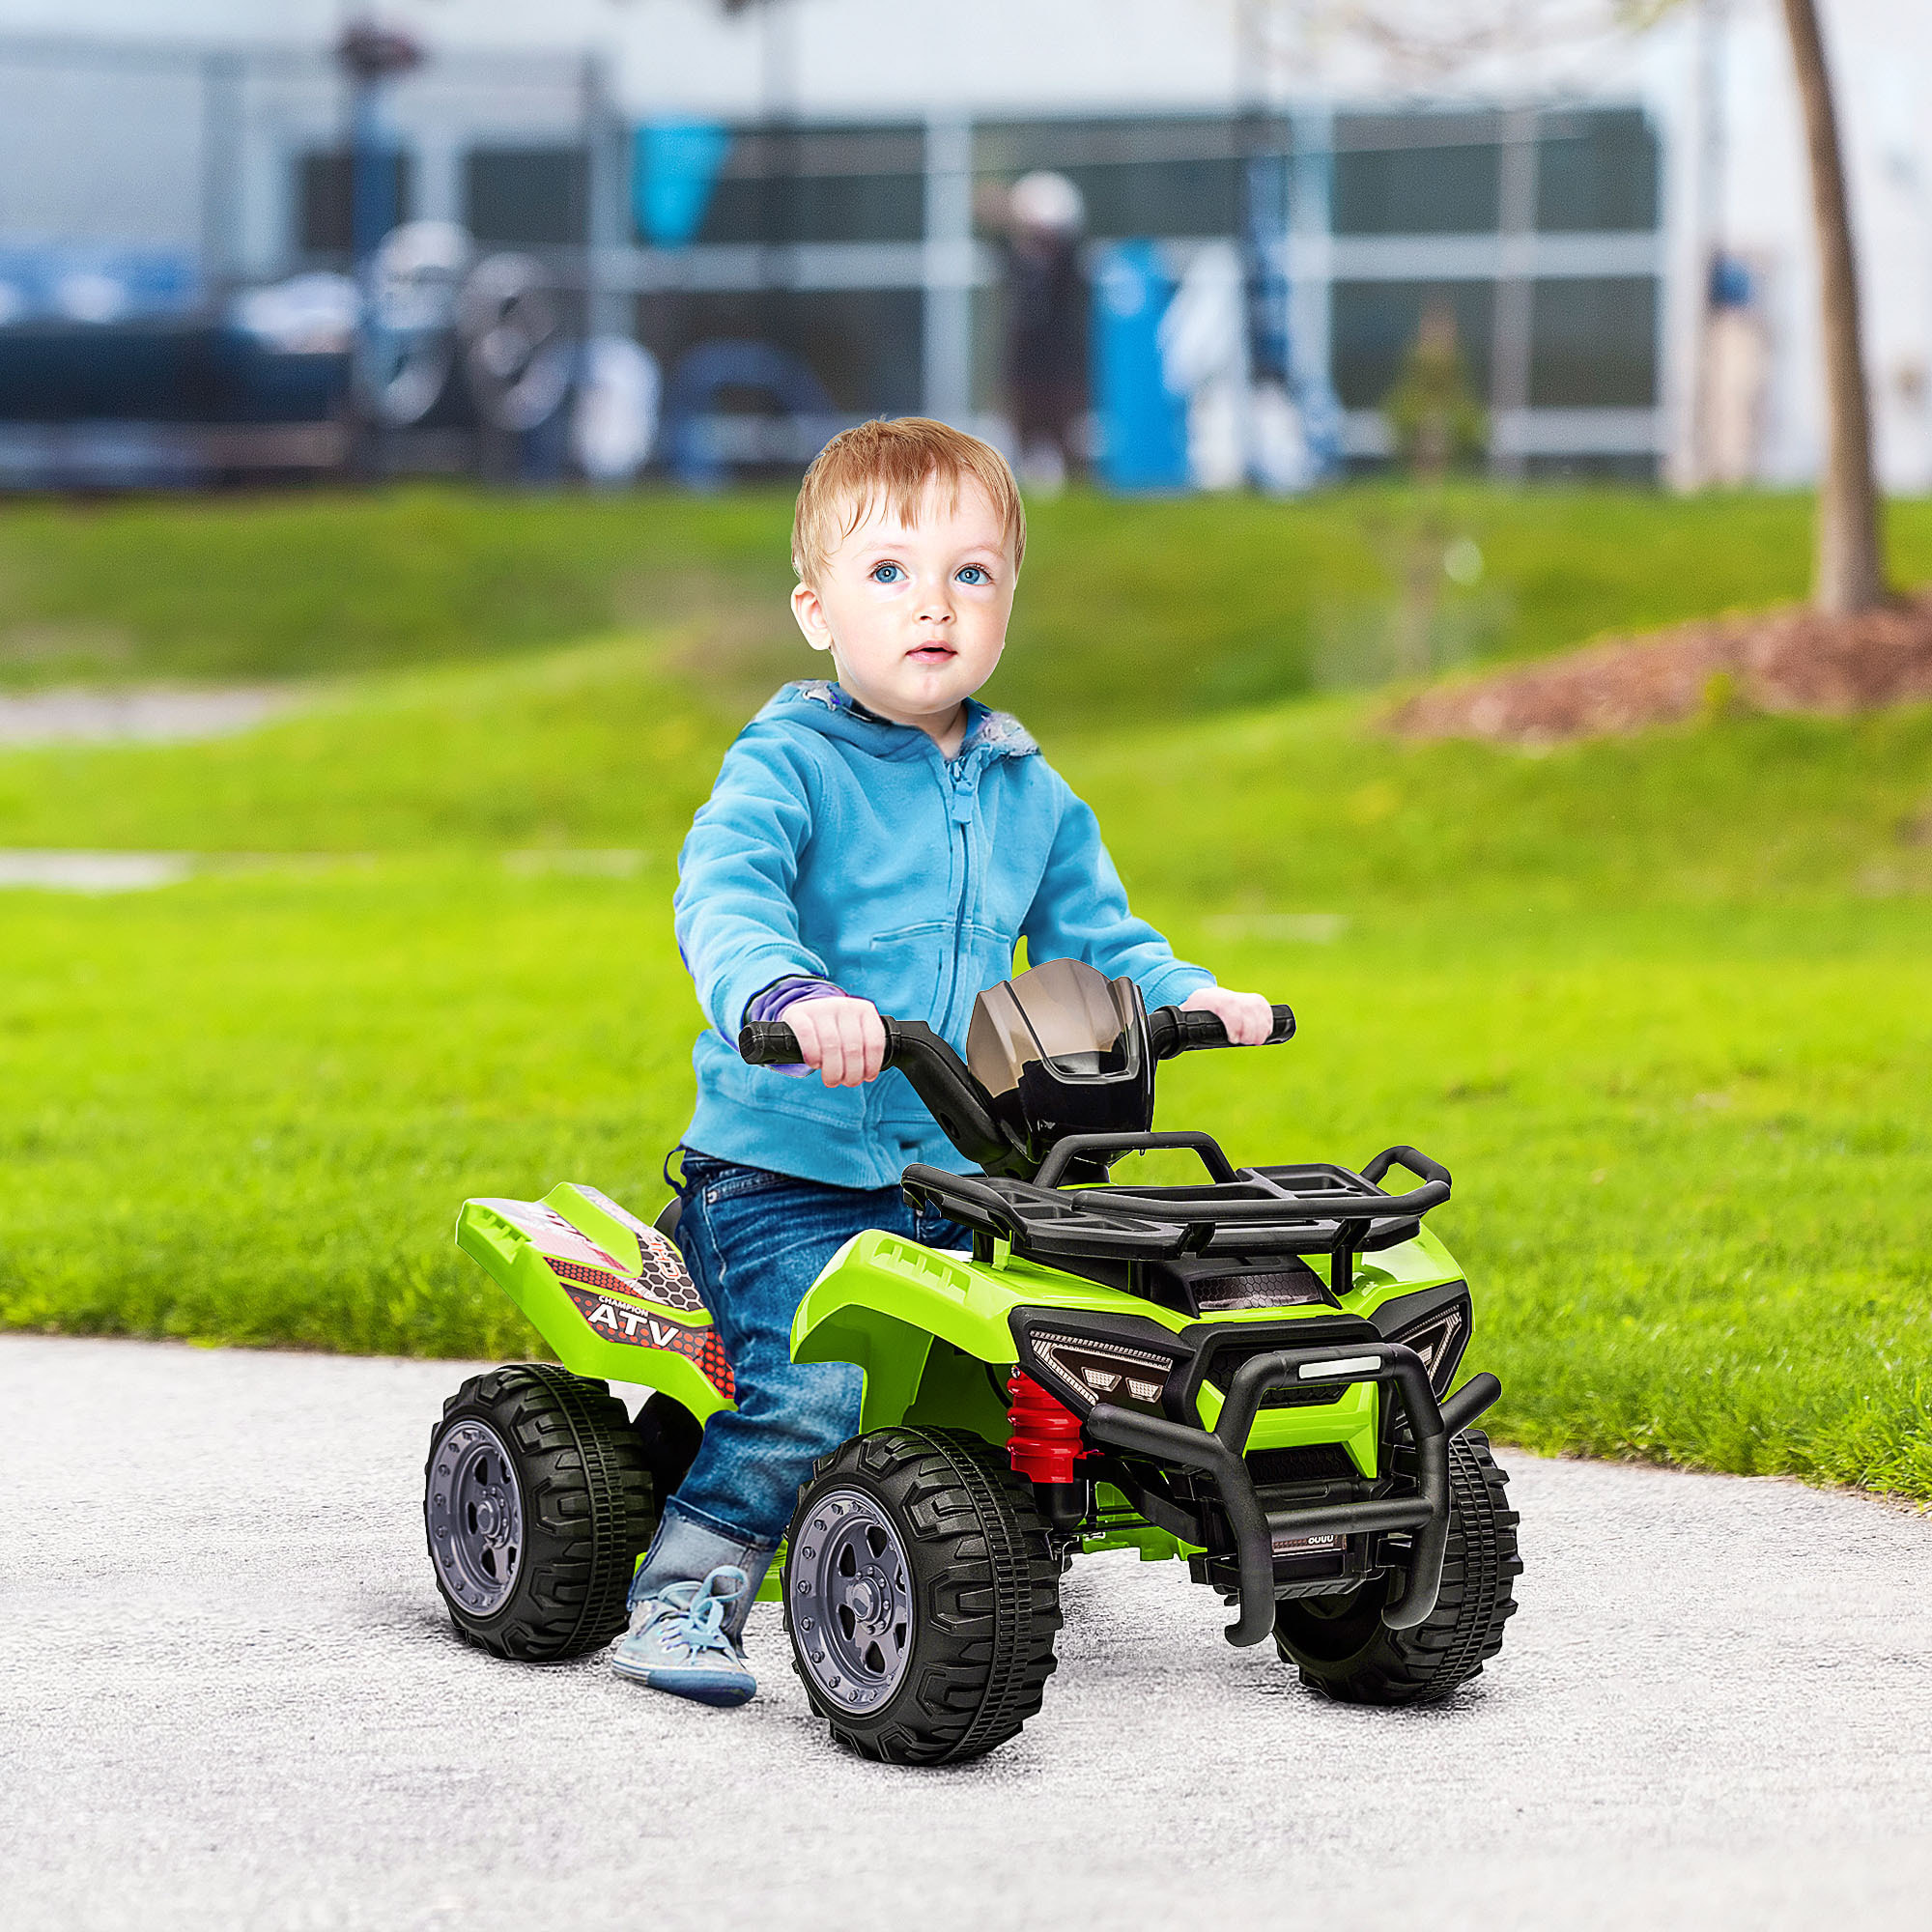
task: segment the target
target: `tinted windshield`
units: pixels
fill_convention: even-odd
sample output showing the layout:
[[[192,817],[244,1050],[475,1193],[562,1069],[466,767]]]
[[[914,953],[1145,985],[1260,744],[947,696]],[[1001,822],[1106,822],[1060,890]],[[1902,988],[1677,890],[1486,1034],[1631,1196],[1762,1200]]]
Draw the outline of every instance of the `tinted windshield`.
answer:
[[[1055,960],[980,994],[969,1030],[967,1059],[970,1072],[992,1095],[1009,1092],[1018,1085],[1021,1068],[1029,1063],[1047,1059],[1067,1074],[1094,1074],[1120,1067],[1120,1058],[1108,1064],[1132,1017],[1131,993],[1125,982],[1112,982],[1093,967],[1074,960]]]

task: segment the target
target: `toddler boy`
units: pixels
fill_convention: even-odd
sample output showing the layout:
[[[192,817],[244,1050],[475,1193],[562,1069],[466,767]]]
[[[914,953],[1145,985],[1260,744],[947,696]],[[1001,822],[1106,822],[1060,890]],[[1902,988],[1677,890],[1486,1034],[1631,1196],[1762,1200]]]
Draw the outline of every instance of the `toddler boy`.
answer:
[[[1176,1004],[1219,1014],[1236,1044],[1265,1040],[1273,1015],[1261,996],[1224,991],[1131,911],[1095,822],[1016,720],[973,701],[1001,657],[1026,537],[1021,500],[1008,464],[987,444],[933,420],[867,422],[831,441],[808,470],[796,503],[792,610],[809,644],[830,654],[835,679],[786,685],[735,741],[681,851],[675,930],[710,1026],[696,1042],[697,1108],[683,1140],[679,1244],[735,1367],[737,1408],[713,1417],[632,1586],[632,1626],[612,1660],[618,1674],[714,1705],[742,1703],[756,1688],[740,1647],[747,1613],[813,1463],[856,1431],[863,1378],[856,1366],[791,1362],[790,1324],[806,1290],[838,1248],[863,1229],[885,1228],[933,1245],[965,1245],[955,1225],[902,1202],[897,1178],[909,1162],[967,1167],[896,1070],[882,1075],[883,1013],[924,1022],[959,1047],[977,994],[1011,975],[1019,939],[1034,963],[1068,956],[1137,982],[1150,1008]],[[784,1018],[817,1082],[743,1063],[733,1044],[744,1022]]]

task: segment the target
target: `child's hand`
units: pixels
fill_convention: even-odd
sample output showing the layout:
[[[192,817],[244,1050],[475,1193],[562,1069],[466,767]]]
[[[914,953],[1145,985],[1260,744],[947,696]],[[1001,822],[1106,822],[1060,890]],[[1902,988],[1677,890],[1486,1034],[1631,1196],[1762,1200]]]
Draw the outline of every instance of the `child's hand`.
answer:
[[[859,1086],[879,1076],[886,1043],[884,1026],[876,1008],[868,1001],[854,997],[829,995],[796,1002],[785,1009],[782,1017],[796,1036],[805,1064],[819,1072],[826,1087]]]
[[[1209,986],[1195,992],[1183,1002],[1182,1009],[1210,1011],[1222,1021],[1231,1042],[1236,1045],[1256,1045],[1265,1043],[1273,1030],[1274,1016],[1271,1004],[1263,996]]]

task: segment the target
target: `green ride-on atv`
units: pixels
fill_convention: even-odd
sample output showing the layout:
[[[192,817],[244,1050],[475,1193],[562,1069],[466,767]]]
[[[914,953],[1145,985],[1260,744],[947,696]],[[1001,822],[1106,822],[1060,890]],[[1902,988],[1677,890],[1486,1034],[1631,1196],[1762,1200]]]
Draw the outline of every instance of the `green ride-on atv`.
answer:
[[[906,1765],[968,1759],[1008,1742],[1039,1708],[1060,1625],[1059,1578],[1076,1554],[1133,1547],[1145,1561],[1176,1556],[1238,1612],[1226,1636],[1247,1646],[1270,1636],[1309,1688],[1343,1702],[1395,1706],[1442,1699],[1498,1651],[1520,1564],[1505,1478],[1473,1422],[1501,1391],[1486,1373],[1449,1392],[1472,1325],[1468,1286],[1422,1216],[1450,1197],[1449,1173],[1411,1147],[1391,1147],[1356,1172],[1325,1163],[1236,1169],[1206,1132],[1151,1132],[1154,1065],[1177,1053],[1230,1043],[1212,1014],[1145,1008],[1133,982],[1057,960],[979,996],[964,1062],[925,1025],[886,1021],[888,1053],[977,1174],[909,1166],[903,1191],[972,1231],[970,1256],[873,1230],[844,1244],[805,1296],[792,1330],[796,1360],[854,1362],[865,1372],[860,1432],[815,1467],[764,1594],[779,1597],[807,1697],[844,1746]],[[652,1228],[590,1186],[561,1184],[539,1202],[468,1201],[456,1236],[527,1315],[560,1362],[506,1365],[465,1382],[434,1431],[426,1473],[426,1526],[437,1580],[459,1631],[505,1658],[561,1660],[601,1647],[625,1629],[627,1589],[664,1500],[688,1469],[706,1420],[733,1402],[731,1362],[674,1245],[675,1201]],[[1198,1185],[1113,1186],[1107,1171],[1124,1152],[1191,1149],[1207,1172]],[[799,1060],[789,1027],[748,1025],[740,1052],[756,1065]],[[1394,1195],[1378,1184],[1397,1167],[1421,1184]],[[609,1383],[649,1391],[634,1417]],[[1294,1016],[1278,1007],[1275,1039],[1292,1036]]]

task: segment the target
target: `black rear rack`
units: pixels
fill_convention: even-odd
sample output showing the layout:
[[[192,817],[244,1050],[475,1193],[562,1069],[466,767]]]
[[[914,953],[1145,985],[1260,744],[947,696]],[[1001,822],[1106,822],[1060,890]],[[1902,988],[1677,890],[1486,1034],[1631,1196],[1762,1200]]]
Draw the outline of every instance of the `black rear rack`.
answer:
[[[1021,1255],[1050,1263],[1083,1259],[1173,1261],[1189,1255],[1330,1255],[1332,1294],[1348,1293],[1355,1254],[1393,1246],[1418,1233],[1423,1213],[1451,1198],[1449,1171],[1409,1146],[1385,1149],[1357,1173],[1330,1164],[1235,1169],[1210,1136],[1192,1132],[1071,1136],[1057,1143],[1035,1181],[986,1175],[959,1175],[920,1163],[905,1169],[902,1188],[909,1205],[927,1205],[976,1232],[976,1247],[1003,1239]],[[1207,1185],[1135,1188],[1099,1184],[1064,1189],[1053,1184],[1081,1155],[1180,1146],[1199,1151],[1211,1179]],[[1377,1184],[1398,1165],[1423,1183],[1406,1194],[1388,1195]]]

